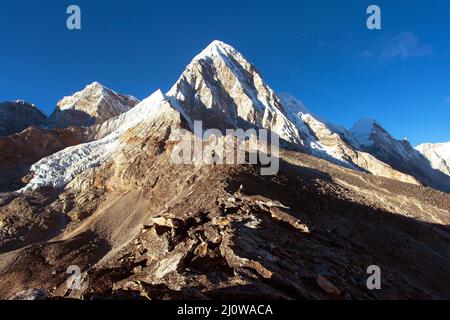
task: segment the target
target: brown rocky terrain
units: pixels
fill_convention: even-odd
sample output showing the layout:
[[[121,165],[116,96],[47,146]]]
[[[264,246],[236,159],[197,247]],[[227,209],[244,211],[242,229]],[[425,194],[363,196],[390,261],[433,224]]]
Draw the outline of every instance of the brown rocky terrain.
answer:
[[[450,196],[432,189],[356,172],[304,154],[288,151],[282,152],[280,173],[275,176],[264,177],[259,174],[258,166],[187,166],[171,165],[167,155],[172,145],[155,136],[139,147],[146,152],[124,155],[119,164],[106,164],[82,182],[83,193],[73,187],[59,194],[46,191],[39,194],[11,194],[2,198],[1,213],[2,231],[0,269],[1,278],[0,297],[7,298],[25,289],[44,288],[50,297],[99,298],[173,299],[178,298],[209,299],[257,298],[288,299],[448,299],[449,288]],[[382,290],[369,291],[365,286],[367,266],[376,264],[382,269]],[[81,290],[67,290],[65,269],[70,265],[78,265],[84,273]]]
[[[0,127],[16,123],[20,130],[10,132],[3,137],[0,131],[0,192],[17,190],[24,186],[32,175],[30,175],[30,166],[43,158],[66,148],[72,146],[98,139],[101,134],[108,129],[107,124],[101,125],[108,120],[116,118],[136,105],[139,101],[134,97],[117,93],[96,82],[95,83],[88,85],[85,89],[70,96],[64,97],[60,102],[50,118],[46,118],[36,106],[23,102],[5,102],[0,105]],[[14,117],[10,116],[14,112]],[[24,118],[19,121],[20,117]],[[94,121],[90,121],[91,117]]]
[[[26,181],[22,181],[23,177],[28,174],[30,166],[42,158],[68,147],[88,141],[88,135],[87,130],[81,127],[71,127],[63,129],[44,129],[33,126],[18,133],[4,137],[0,137],[0,192],[16,190],[25,184]]]

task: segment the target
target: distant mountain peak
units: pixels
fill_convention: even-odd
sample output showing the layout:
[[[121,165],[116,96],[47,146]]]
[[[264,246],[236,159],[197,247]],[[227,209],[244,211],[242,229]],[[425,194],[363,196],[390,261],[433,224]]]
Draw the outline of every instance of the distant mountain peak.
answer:
[[[437,165],[433,169],[432,164],[433,160],[426,159],[428,155],[424,155],[412,147],[407,139],[398,140],[382,127],[380,123],[370,117],[359,121],[355,124],[351,130],[352,137],[360,144],[355,147],[363,151],[370,153],[378,159],[388,164],[395,169],[413,176],[425,184],[444,191],[449,192],[450,188],[450,180],[447,174],[447,169],[442,170],[443,166]]]
[[[375,119],[368,117],[367,118],[363,118],[357,121],[354,125],[351,130],[353,131],[356,130],[370,130],[376,125],[381,126]]]
[[[433,168],[442,172],[445,174],[450,176],[450,141],[445,143],[426,143],[418,145],[415,149],[421,153],[430,163]]]
[[[139,101],[134,97],[117,93],[98,82],[93,82],[80,91],[77,92],[70,96],[66,96],[58,102],[57,107],[51,116],[49,120],[50,127],[67,127],[73,125],[82,125],[87,126],[96,123],[102,123],[111,118],[126,112],[136,105]]]
[[[84,99],[89,99],[93,102],[98,102],[99,99],[103,98],[104,94],[110,92],[114,92],[98,82],[94,82],[89,84],[79,91],[74,93],[73,95],[63,97],[58,103],[59,110],[74,109],[80,106],[77,103]],[[88,110],[83,110],[86,111]]]
[[[4,136],[12,134],[17,133],[30,126],[35,125],[40,125],[46,120],[46,116],[38,109],[36,105],[29,103],[24,100],[18,100],[14,101],[8,101],[0,103],[0,136]]]
[[[372,118],[363,118],[356,122],[350,130],[352,135],[361,145],[370,146],[373,144],[372,135],[375,133],[377,128],[384,130],[380,124],[376,120]]]
[[[256,127],[270,129],[287,142],[301,143],[301,139],[295,125],[291,123],[283,113],[279,99],[272,89],[266,84],[257,70],[244,56],[231,46],[216,40],[209,45],[192,60],[173,87],[168,91],[167,96],[176,102],[192,121],[199,120],[203,121],[205,128],[213,128],[223,130],[229,128],[243,128]]]

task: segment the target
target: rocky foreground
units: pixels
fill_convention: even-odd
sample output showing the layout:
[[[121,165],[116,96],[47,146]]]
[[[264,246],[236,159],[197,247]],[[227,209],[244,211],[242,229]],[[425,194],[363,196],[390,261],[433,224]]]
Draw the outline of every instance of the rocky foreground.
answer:
[[[432,189],[356,172],[301,153],[283,151],[280,174],[266,178],[259,174],[258,166],[180,166],[168,164],[167,145],[160,149],[159,141],[149,141],[144,154],[123,160],[121,178],[113,176],[114,167],[94,173],[89,182],[83,181],[84,192],[67,191],[50,196],[48,191],[37,194],[7,194],[1,198],[0,278],[0,298],[9,298],[26,289],[43,289],[50,298],[66,297],[88,299],[104,298],[159,299],[412,299],[449,299],[450,196]],[[367,268],[376,264],[382,269],[382,289],[371,291],[366,288]],[[77,290],[68,289],[66,268],[75,264],[83,270],[81,288]]]

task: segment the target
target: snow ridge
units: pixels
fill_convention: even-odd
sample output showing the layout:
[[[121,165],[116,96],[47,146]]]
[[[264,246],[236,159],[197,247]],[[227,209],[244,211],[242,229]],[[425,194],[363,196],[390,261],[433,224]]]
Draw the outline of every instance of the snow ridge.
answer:
[[[339,135],[334,132],[329,126],[327,122],[323,121],[317,116],[312,113],[302,102],[291,95],[286,93],[279,94],[279,95],[283,108],[285,111],[289,120],[295,124],[301,134],[304,144],[308,149],[310,153],[318,157],[327,159],[333,162],[337,162],[348,167],[354,167],[354,165],[346,158],[337,142],[340,141]]]

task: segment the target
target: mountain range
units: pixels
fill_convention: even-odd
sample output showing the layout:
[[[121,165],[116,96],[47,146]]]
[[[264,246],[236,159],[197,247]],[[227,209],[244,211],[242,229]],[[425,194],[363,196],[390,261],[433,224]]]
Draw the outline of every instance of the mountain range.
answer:
[[[256,67],[234,48],[220,41],[214,41],[191,61],[168,92],[157,91],[141,102],[131,96],[117,93],[96,82],[60,101],[50,117],[46,117],[35,106],[21,101],[0,104],[0,231],[0,297],[23,296],[23,292],[43,292],[49,297],[95,298],[99,297],[154,298],[334,298],[341,299],[364,298],[448,298],[450,222],[450,144],[426,144],[414,148],[405,140],[396,140],[375,120],[363,119],[347,130],[316,115],[292,95],[275,93],[265,82]],[[275,176],[265,177],[258,174],[258,165],[173,165],[169,159],[181,128],[192,135],[194,121],[202,121],[204,129],[216,130],[262,128],[277,134],[281,138],[280,171]],[[386,273],[385,290],[374,292],[364,287],[365,268],[375,263]],[[83,271],[83,287],[73,291],[65,286],[65,267],[78,264]]]

